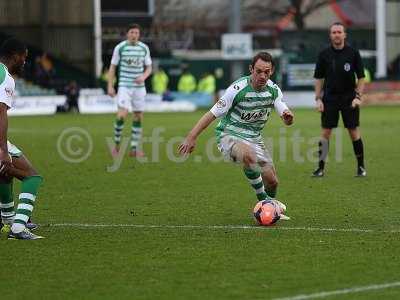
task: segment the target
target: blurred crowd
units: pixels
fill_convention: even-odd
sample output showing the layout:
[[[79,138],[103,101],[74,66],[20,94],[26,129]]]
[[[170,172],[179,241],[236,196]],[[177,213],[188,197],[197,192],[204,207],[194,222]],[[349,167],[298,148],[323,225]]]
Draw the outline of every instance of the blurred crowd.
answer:
[[[188,67],[184,67],[180,76],[178,80],[177,87],[177,92],[184,94],[201,93],[211,95],[214,99],[216,91],[216,79],[214,75],[210,72],[204,72],[200,78],[196,78],[190,71]],[[153,72],[151,80],[151,85],[153,93],[161,95],[164,101],[172,101],[173,99],[169,86],[169,77],[165,70],[159,67],[156,67]]]
[[[35,59],[34,68],[33,70],[35,82],[42,86],[46,88],[54,88],[54,82],[56,73],[53,62],[50,58],[46,52],[44,52],[41,56],[37,56]]]
[[[150,92],[161,95],[163,101],[173,101],[173,97],[172,92],[178,92],[184,94],[203,93],[214,97],[216,90],[216,76],[210,71],[205,72],[198,78],[190,72],[190,69],[186,66],[182,67],[181,72],[176,87],[171,87],[170,81],[170,77],[167,71],[161,67],[154,65],[150,83]],[[108,68],[104,68],[101,76],[102,86],[104,87],[108,80]]]

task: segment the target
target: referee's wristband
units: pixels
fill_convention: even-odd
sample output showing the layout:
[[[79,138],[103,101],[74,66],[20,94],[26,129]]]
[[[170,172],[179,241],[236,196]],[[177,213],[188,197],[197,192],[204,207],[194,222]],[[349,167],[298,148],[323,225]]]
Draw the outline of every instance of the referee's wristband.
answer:
[[[322,98],[320,97],[316,97],[315,100],[316,101],[320,100],[321,102],[322,100]]]

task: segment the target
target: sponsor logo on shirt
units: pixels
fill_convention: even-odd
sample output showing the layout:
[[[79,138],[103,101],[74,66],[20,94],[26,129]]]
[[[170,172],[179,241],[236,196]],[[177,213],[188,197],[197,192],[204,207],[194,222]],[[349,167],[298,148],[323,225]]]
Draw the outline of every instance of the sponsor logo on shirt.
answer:
[[[222,108],[226,107],[226,102],[224,100],[221,99],[217,102],[216,106],[217,104],[217,108],[223,109]]]
[[[5,88],[5,92],[7,96],[8,97],[12,97],[13,95],[13,90],[9,88]]]
[[[139,58],[135,59],[130,58],[125,60],[128,65],[133,66],[140,66],[141,64],[141,60]]]
[[[247,92],[245,96],[247,98],[252,98],[257,97],[255,98],[259,97],[258,98],[262,97],[263,98],[270,97],[273,95],[270,92],[266,91],[264,92]]]
[[[349,63],[345,63],[344,65],[344,69],[346,72],[350,71],[351,66],[350,65]]]
[[[241,119],[247,121],[253,121],[261,119],[267,113],[264,111],[258,111],[260,112],[256,112],[242,113],[241,115]]]

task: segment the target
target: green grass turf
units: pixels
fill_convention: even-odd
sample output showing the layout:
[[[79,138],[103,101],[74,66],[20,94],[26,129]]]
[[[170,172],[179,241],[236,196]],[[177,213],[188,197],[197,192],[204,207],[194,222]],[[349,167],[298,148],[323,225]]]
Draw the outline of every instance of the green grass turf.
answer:
[[[126,156],[116,172],[106,172],[113,163],[104,137],[112,136],[113,115],[59,115],[52,117],[15,117],[10,119],[9,139],[22,149],[45,179],[38,198],[33,219],[43,225],[38,231],[46,240],[27,242],[0,240],[0,299],[166,299],[271,299],[362,286],[400,281],[399,269],[400,225],[399,179],[400,121],[400,107],[369,107],[362,110],[362,131],[366,154],[367,178],[354,178],[355,162],[351,143],[344,128],[339,129],[342,161],[335,161],[335,143],[333,139],[325,179],[314,179],[309,176],[316,164],[305,157],[316,150],[315,141],[319,134],[319,115],[311,110],[296,110],[295,125],[284,130],[276,114],[264,130],[265,137],[273,140],[275,162],[280,181],[278,196],[287,205],[292,221],[282,222],[272,228],[212,228],[213,225],[255,225],[251,212],[255,202],[254,194],[238,167],[231,163],[211,162],[207,159],[205,145],[214,134],[210,128],[199,138],[197,151],[183,163],[172,162],[166,157],[167,141],[186,134],[203,112],[184,114],[145,114],[144,135],[148,137],[156,126],[165,129],[159,152],[159,162],[139,163]],[[65,162],[57,152],[57,140],[63,130],[71,126],[86,129],[93,140],[93,152],[86,161],[76,164]],[[169,225],[200,225],[196,228],[155,228],[110,227],[104,228],[57,227],[45,225],[62,223]],[[325,299],[400,299],[400,287],[329,297]],[[353,232],[292,230],[299,227],[346,229],[371,229],[373,232]],[[305,162],[293,160],[292,137],[297,134],[304,139],[298,149]],[[75,151],[86,144],[75,138],[71,147]],[[151,144],[145,144],[146,153],[152,154]],[[286,155],[279,144],[286,144]],[[175,149],[179,142],[171,143],[171,149]],[[130,126],[125,125],[125,137]],[[212,153],[218,154],[214,144]]]

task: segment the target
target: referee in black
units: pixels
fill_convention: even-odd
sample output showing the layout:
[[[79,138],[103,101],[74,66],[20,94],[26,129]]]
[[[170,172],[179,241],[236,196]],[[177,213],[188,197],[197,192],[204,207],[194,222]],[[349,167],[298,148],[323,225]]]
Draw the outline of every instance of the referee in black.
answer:
[[[351,138],[355,155],[358,163],[357,167],[356,176],[361,177],[366,176],[366,170],[364,164],[364,150],[359,128],[359,107],[361,103],[364,84],[364,68],[359,51],[351,47],[345,43],[346,35],[346,31],[343,24],[338,22],[331,25],[330,30],[330,37],[331,45],[319,53],[314,75],[315,81],[315,92],[316,108],[321,114],[321,138],[319,142],[319,162],[318,167],[311,175],[315,177],[320,177],[324,176],[325,161],[329,150],[329,141],[333,128],[337,128],[340,113],[342,117],[344,125],[347,129]]]

